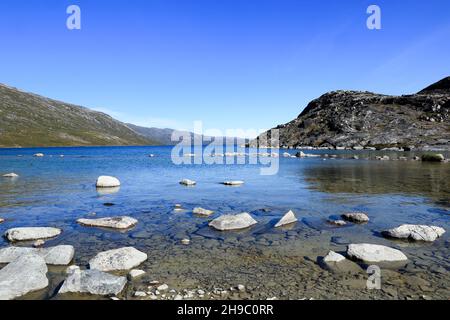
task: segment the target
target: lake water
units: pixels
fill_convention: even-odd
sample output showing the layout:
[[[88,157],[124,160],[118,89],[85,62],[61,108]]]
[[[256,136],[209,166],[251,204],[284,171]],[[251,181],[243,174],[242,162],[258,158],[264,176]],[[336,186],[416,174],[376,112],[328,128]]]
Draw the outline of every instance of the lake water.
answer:
[[[211,291],[215,288],[227,289],[240,284],[247,286],[247,293],[229,292],[221,298],[238,299],[263,299],[274,297],[281,299],[363,299],[380,298],[393,299],[450,298],[450,281],[449,232],[433,243],[416,243],[385,239],[379,235],[380,231],[406,223],[436,225],[450,231],[450,163],[423,163],[419,161],[372,161],[376,155],[404,156],[413,157],[408,153],[352,151],[307,151],[319,154],[336,154],[338,158],[281,158],[278,175],[262,176],[258,165],[174,165],[170,159],[171,147],[91,147],[74,148],[0,149],[0,174],[15,172],[21,176],[16,179],[0,178],[0,217],[6,220],[0,227],[2,235],[9,228],[23,226],[54,226],[64,229],[60,236],[46,242],[46,246],[71,243],[76,249],[74,263],[83,267],[97,252],[124,246],[132,246],[149,254],[149,259],[141,267],[148,275],[129,284],[121,297],[132,298],[133,291],[146,289],[150,281],[158,280],[177,290],[202,288]],[[366,289],[367,273],[362,265],[359,270],[345,272],[325,270],[317,260],[331,251],[344,252],[347,244],[360,242],[382,244],[402,250],[410,259],[406,266],[382,269],[382,290]],[[208,221],[222,214],[248,212],[258,221],[258,226],[239,232],[217,232],[208,227]],[[79,226],[75,221],[79,218],[98,217],[127,215],[140,220],[136,227],[124,232]],[[351,225],[339,228],[328,225],[326,219],[351,211],[364,211],[372,219],[367,225]],[[65,298],[55,295],[64,278],[64,268],[50,267],[49,276],[51,283],[48,289],[26,298]],[[116,193],[103,194],[96,191],[95,182],[99,175],[111,175],[119,178],[122,185]],[[287,228],[274,229],[272,224],[289,210],[293,210],[301,221]],[[212,217],[203,218],[192,215],[192,209],[198,206],[216,211]],[[245,180],[242,187],[227,187],[219,183],[226,180]],[[197,181],[196,187],[184,187],[178,183],[183,177]],[[174,212],[174,204],[183,204],[184,211]],[[191,239],[190,246],[180,245],[180,239]],[[37,151],[46,154],[43,158],[32,157]],[[9,245],[5,239],[0,238],[0,248]],[[360,160],[350,159],[352,154],[359,154]]]

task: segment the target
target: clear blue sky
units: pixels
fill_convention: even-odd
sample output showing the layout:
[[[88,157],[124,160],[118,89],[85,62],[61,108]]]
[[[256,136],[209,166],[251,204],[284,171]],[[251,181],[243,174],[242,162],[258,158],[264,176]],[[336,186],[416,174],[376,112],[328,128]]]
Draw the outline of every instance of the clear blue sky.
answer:
[[[269,128],[288,121],[297,116],[309,101],[330,90],[341,89],[366,90],[390,94],[412,93],[450,73],[450,1],[446,0],[375,0],[371,1],[229,0],[113,0],[1,0],[0,5],[0,82],[43,95],[107,112],[121,120],[147,126],[189,128],[194,120],[203,120],[206,128]],[[70,31],[66,28],[66,7],[72,4],[80,5],[82,12],[82,30]],[[382,12],[382,30],[376,31],[366,29],[366,9],[371,4],[380,5]]]

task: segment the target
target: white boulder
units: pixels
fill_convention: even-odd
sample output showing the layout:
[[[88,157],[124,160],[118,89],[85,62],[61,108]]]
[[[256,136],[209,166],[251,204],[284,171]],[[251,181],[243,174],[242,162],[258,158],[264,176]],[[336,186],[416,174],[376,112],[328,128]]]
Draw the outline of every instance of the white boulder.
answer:
[[[0,270],[0,300],[10,300],[21,297],[31,292],[37,291],[45,288],[48,286],[49,282],[46,276],[48,270],[45,262],[43,258],[37,255],[31,254],[22,255],[12,262]]]
[[[193,213],[197,215],[204,216],[209,216],[213,214],[214,212],[215,211],[205,209],[200,207],[197,207],[193,209]]]
[[[362,261],[371,263],[372,262],[389,262],[404,261],[408,260],[405,254],[398,250],[385,246],[381,245],[369,244],[350,244],[347,249],[347,255],[351,258]]]
[[[51,238],[58,236],[62,232],[61,229],[50,227],[21,227],[19,228],[14,228],[10,229],[5,232],[5,237],[10,241],[26,241]]]
[[[55,247],[43,248],[38,248],[16,247],[13,246],[1,249],[0,250],[0,263],[9,263],[15,260],[21,256],[30,254],[37,255],[43,258],[46,264],[51,265],[68,265],[73,259],[75,251],[73,246],[69,245],[60,245]]]
[[[132,247],[122,247],[124,248],[115,249],[106,251],[99,253],[92,259],[89,262],[90,269],[95,269],[103,271],[112,271],[129,270],[139,265],[147,259],[147,254],[140,251]]]
[[[187,179],[184,179],[180,181],[180,184],[187,186],[192,186],[196,185],[196,181],[191,180]]]
[[[120,182],[117,178],[110,176],[101,176],[97,178],[96,187],[99,188],[113,188],[118,187],[122,184]]]
[[[20,176],[15,173],[7,173],[9,174],[4,174],[3,177],[8,178],[16,178]]]
[[[236,181],[224,181],[223,184],[229,186],[239,186],[244,184],[244,181],[234,180]]]
[[[122,216],[120,217],[108,217],[96,219],[78,219],[77,222],[82,225],[86,226],[99,227],[118,229],[126,229],[130,228],[134,226],[138,223],[138,220],[127,216]]]
[[[298,220],[292,210],[290,210],[281,218],[275,226],[275,227],[279,227],[294,223],[295,222],[299,221]]]
[[[346,260],[346,258],[344,256],[333,251],[329,251],[329,253],[324,257],[323,261],[326,263],[338,263]]]
[[[417,241],[425,241],[430,242],[434,241],[445,233],[445,229],[435,226],[419,225],[415,225],[405,224],[393,229],[387,230],[383,232],[383,235],[394,238],[405,239],[409,239]]]
[[[59,291],[60,294],[67,293],[86,293],[95,295],[108,296],[116,295],[122,292],[125,286],[127,281],[126,277],[113,275],[97,270],[81,270],[79,267],[75,266],[69,270],[68,276]]]
[[[215,219],[209,223],[209,226],[221,231],[231,230],[235,230],[244,229],[254,225],[258,222],[252,218],[252,216],[248,213],[244,212],[239,214],[233,215],[223,215]]]
[[[343,219],[347,220],[348,221],[359,223],[365,223],[369,221],[370,220],[368,216],[364,213],[358,212],[354,212],[352,213],[345,213],[341,215]]]

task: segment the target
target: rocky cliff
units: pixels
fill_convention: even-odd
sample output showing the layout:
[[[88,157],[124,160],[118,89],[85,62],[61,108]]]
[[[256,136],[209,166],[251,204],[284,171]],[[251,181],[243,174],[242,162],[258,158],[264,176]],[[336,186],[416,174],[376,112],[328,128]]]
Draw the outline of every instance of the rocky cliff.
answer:
[[[280,138],[279,145],[291,147],[307,146],[320,147],[365,147],[388,148],[392,147],[439,148],[450,149],[450,76],[415,94],[399,96],[390,96],[368,92],[348,91],[338,91],[327,93],[309,103],[300,115],[289,123],[277,126]],[[251,144],[270,145],[265,139],[266,133],[254,140]]]

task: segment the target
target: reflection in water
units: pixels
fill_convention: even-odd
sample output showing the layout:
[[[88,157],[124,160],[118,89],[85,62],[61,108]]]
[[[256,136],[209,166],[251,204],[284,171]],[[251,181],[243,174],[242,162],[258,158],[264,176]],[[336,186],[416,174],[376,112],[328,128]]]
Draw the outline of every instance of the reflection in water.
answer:
[[[391,161],[387,162],[375,161],[365,161],[330,161],[325,165],[320,163],[306,167],[301,167],[301,173],[308,182],[312,183],[312,188],[325,192],[336,193],[381,194],[407,194],[428,197],[441,204],[449,206],[450,196],[450,164],[442,163],[425,163],[409,161]]]

